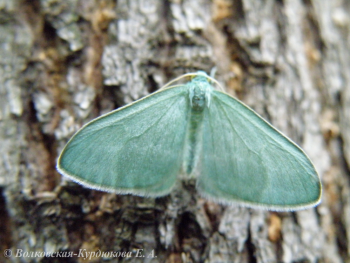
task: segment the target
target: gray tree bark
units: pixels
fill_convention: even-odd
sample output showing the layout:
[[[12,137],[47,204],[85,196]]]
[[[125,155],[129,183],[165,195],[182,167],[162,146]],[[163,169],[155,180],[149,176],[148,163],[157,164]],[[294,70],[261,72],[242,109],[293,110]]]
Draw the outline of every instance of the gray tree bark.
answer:
[[[350,131],[350,7],[347,1],[315,0],[212,0],[159,1],[155,0],[37,0],[33,1],[1,0],[0,5],[0,146],[0,245],[2,262],[57,262],[59,257],[42,257],[34,252],[61,253],[70,262],[94,261],[133,262],[350,262]],[[87,189],[64,178],[55,170],[56,159],[68,139],[85,123],[95,117],[140,98],[159,88],[168,81],[184,73],[202,70],[209,72],[215,65],[218,70],[217,78],[226,88],[227,92],[241,99],[297,143],[308,153],[322,179],[324,191],[321,204],[315,208],[293,213],[279,213],[217,204],[199,197],[192,183],[185,184],[183,189],[158,199],[116,195]],[[111,258],[97,254],[109,251],[122,252]],[[69,252],[78,254],[71,258]]]

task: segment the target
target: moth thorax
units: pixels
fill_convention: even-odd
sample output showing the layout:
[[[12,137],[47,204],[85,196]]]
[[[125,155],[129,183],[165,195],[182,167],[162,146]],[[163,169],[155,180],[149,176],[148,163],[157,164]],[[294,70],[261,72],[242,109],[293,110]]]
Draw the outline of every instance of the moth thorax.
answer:
[[[191,106],[194,111],[203,111],[207,103],[206,93],[206,89],[200,86],[195,86],[190,89],[190,98]]]

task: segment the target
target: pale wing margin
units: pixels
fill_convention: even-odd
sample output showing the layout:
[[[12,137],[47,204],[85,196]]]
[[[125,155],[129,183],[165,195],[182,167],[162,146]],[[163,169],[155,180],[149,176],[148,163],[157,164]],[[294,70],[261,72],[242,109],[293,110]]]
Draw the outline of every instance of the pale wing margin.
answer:
[[[212,91],[212,103],[206,113],[203,129],[203,155],[201,160],[202,168],[197,182],[199,190],[205,196],[226,203],[234,203],[252,207],[257,207],[275,210],[290,210],[303,209],[318,204],[321,196],[321,185],[316,170],[307,156],[299,147],[265,121],[253,111],[246,106],[229,95],[216,91]]]
[[[145,196],[160,196],[169,193],[174,185],[178,174],[182,166],[182,160],[188,112],[188,92],[186,86],[179,86],[154,93],[134,103],[100,117],[84,126],[81,130],[76,133],[66,146],[59,158],[57,168],[61,173],[78,182],[91,188],[118,193],[130,193]]]

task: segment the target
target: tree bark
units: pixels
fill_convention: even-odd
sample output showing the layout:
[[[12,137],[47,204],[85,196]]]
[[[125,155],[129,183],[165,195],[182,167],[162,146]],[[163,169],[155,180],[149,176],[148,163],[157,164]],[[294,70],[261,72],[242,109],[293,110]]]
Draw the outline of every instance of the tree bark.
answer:
[[[350,44],[350,10],[347,2],[326,0],[267,0],[263,1],[243,0],[190,0],[176,1],[138,0],[46,0],[24,1],[1,1],[0,36],[0,146],[0,241],[1,257],[8,262],[56,262],[60,256],[66,256],[66,262],[101,262],[108,259],[112,262],[350,262]],[[159,198],[145,198],[126,195],[118,195],[87,189],[62,177],[55,169],[56,160],[65,143],[82,125],[95,117],[140,98],[158,89],[168,81],[182,74],[199,70],[209,72],[213,67],[217,68],[217,79],[226,87],[226,91],[242,100],[303,148],[313,162],[322,180],[323,188],[322,203],[317,207],[298,212],[280,213],[218,204],[199,197],[192,182],[184,182],[182,189],[176,189],[170,195]],[[57,253],[52,256],[42,257],[43,253]]]

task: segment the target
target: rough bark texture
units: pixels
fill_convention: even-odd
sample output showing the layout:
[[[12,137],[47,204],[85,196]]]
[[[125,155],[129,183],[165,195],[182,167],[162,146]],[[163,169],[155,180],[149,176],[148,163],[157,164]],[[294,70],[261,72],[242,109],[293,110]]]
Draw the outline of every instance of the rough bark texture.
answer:
[[[129,252],[129,259],[122,256],[110,259],[86,254],[64,259],[70,262],[80,262],[91,256],[88,261],[133,262],[350,262],[350,62],[350,2],[338,0],[261,0],[184,0],[180,1],[136,0],[36,0],[32,1],[0,0],[0,191],[0,262],[57,262],[62,259],[51,257],[15,257],[20,249],[23,253],[44,252]],[[114,195],[86,189],[61,177],[55,170],[56,159],[66,142],[80,126],[93,118],[148,94],[180,74],[200,70],[210,71],[215,65],[218,69],[217,79],[224,84],[228,92],[240,98],[301,146],[313,161],[322,179],[324,189],[322,203],[316,208],[293,213],[279,213],[219,205],[200,198],[191,183],[185,184],[183,189],[158,199]],[[13,256],[5,258],[4,249],[11,249]],[[138,249],[143,249],[144,258],[137,255]]]

